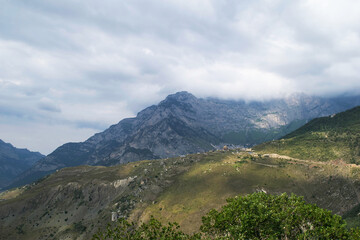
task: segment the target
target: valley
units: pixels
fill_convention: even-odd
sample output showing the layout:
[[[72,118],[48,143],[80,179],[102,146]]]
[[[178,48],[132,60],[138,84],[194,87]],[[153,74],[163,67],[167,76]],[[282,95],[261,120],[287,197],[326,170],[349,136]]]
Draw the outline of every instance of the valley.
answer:
[[[201,217],[212,208],[218,209],[225,203],[227,198],[259,191],[275,194],[286,192],[304,196],[306,201],[331,210],[335,213],[342,215],[358,205],[360,201],[360,170],[358,166],[337,162],[326,163],[289,158],[281,156],[261,154],[238,150],[220,151],[202,153],[167,159],[135,162],[112,167],[100,167],[82,166],[63,169],[34,184],[1,194],[0,211],[1,239],[8,235],[13,239],[88,239],[99,229],[104,229],[111,219],[112,212],[116,212],[121,216],[139,222],[148,220],[152,214],[163,222],[176,221],[181,225],[182,230],[189,233],[197,231],[201,223]]]

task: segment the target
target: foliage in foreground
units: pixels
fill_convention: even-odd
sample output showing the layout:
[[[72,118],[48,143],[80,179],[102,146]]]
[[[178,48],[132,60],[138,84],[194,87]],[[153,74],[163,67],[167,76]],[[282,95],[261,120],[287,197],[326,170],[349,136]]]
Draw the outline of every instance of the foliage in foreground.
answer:
[[[189,235],[184,233],[179,229],[179,225],[175,223],[169,223],[165,226],[152,217],[148,223],[144,223],[137,228],[135,223],[131,223],[121,218],[115,228],[108,227],[106,232],[100,232],[94,235],[94,239],[150,239],[260,239],[360,239],[360,230],[356,229],[348,230],[344,221],[340,216],[334,215],[328,210],[320,208],[315,205],[305,203],[302,197],[298,197],[294,195],[289,196],[285,194],[278,196],[261,193],[254,193],[246,196],[227,199],[228,203],[219,211],[211,210],[202,220],[201,232],[193,235]]]
[[[196,234],[192,236],[186,234],[179,230],[180,226],[176,223],[169,223],[165,226],[160,223],[159,221],[152,217],[148,223],[144,223],[137,228],[135,223],[130,223],[126,220],[122,218],[118,220],[117,227],[113,228],[109,225],[107,228],[106,232],[99,232],[93,236],[93,239],[101,240],[105,239],[124,240],[156,239],[163,240],[172,239],[176,240],[187,239],[200,239],[200,237]]]
[[[221,211],[211,210],[203,219],[202,231],[217,239],[320,239],[345,239],[349,237],[349,233],[347,229],[344,221],[339,215],[334,215],[328,210],[320,208],[315,205],[305,203],[302,197],[298,197],[294,195],[288,196],[286,193],[279,196],[270,195],[263,193],[256,193],[243,197],[239,197],[228,199],[228,204],[223,207]]]

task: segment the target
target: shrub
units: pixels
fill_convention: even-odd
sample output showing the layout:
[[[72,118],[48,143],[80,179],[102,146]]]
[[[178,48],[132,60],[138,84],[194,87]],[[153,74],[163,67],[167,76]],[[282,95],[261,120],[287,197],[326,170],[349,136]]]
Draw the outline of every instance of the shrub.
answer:
[[[132,222],[130,223],[126,220],[122,218],[118,220],[117,227],[113,228],[109,225],[105,233],[99,232],[93,236],[93,239],[103,240],[107,239],[120,240],[153,240],[151,239],[164,240],[172,239],[174,240],[191,239],[194,238],[186,234],[179,230],[180,226],[176,223],[169,223],[164,226],[159,221],[152,217],[148,223],[143,223],[140,227],[136,227],[135,223]]]
[[[278,196],[268,194],[260,192],[241,197],[229,198],[226,204],[220,211],[212,210],[203,218],[203,223],[201,230],[212,238],[219,239],[347,239],[349,234],[345,226],[345,223],[341,217],[337,215],[333,215],[330,211],[323,209],[311,204],[306,204],[302,197],[298,197],[294,195],[289,196],[285,194]]]

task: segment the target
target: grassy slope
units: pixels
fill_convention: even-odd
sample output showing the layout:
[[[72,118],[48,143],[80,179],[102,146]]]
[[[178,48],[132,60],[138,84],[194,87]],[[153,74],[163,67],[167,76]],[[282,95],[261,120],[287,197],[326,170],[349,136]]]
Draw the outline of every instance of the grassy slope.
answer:
[[[266,143],[259,145],[254,148],[256,151],[270,153],[268,152],[276,153],[302,159],[307,159],[323,161],[342,159],[346,162],[360,164],[360,107],[357,107],[350,110],[337,114],[334,116],[318,118],[311,121],[302,127],[279,140]]]
[[[308,162],[300,162],[254,156],[244,153],[232,155],[225,154],[220,159],[218,155],[212,156],[207,156],[208,161],[198,163],[183,175],[158,198],[156,203],[146,208],[140,219],[145,222],[152,215],[164,221],[174,221],[179,222],[185,232],[193,232],[198,230],[201,223],[201,217],[213,208],[218,208],[226,203],[226,198],[241,194],[250,193],[263,190],[267,192],[277,194],[285,192],[301,195],[309,202],[316,203],[322,207],[330,209],[339,214],[351,208],[360,200],[357,188],[359,184],[357,172],[359,169],[346,166]]]
[[[13,239],[43,239],[68,237],[72,239],[88,239],[99,227],[104,228],[109,221],[112,211],[117,211],[135,221],[145,221],[152,215],[164,221],[178,221],[185,231],[190,232],[197,231],[201,223],[201,217],[212,208],[219,208],[226,202],[226,198],[262,190],[272,193],[292,192],[305,196],[306,200],[332,210],[336,213],[342,214],[360,203],[360,168],[353,166],[306,162],[265,157],[235,151],[188,155],[184,158],[175,158],[164,160],[144,161],[113,167],[92,167],[84,166],[64,169],[46,178],[35,185],[14,193],[7,192],[0,197],[7,200],[0,201],[0,240],[10,236]],[[116,188],[112,185],[117,180],[135,176],[138,177],[126,186]]]
[[[120,168],[90,167],[84,166],[73,168],[64,169],[45,178],[34,185],[24,187],[20,188],[22,193],[13,196],[12,192],[18,193],[19,189],[2,193],[0,197],[3,201],[0,202],[0,239],[49,239],[69,236],[69,240],[82,235],[83,231],[75,228],[75,225],[86,226],[88,231],[96,224],[94,219],[96,219],[98,226],[104,226],[107,221],[106,216],[100,210],[109,203],[106,199],[102,201],[98,199],[99,195],[105,190],[114,191],[114,189],[108,188],[101,189],[102,184],[110,183],[117,179],[128,178],[130,165]],[[113,192],[108,194],[112,196]]]

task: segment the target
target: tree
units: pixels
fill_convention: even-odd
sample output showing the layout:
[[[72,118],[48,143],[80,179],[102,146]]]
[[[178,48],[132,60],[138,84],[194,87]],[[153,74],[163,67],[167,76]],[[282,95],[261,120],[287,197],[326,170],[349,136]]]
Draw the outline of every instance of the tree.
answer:
[[[252,194],[242,197],[231,198],[227,200],[228,204],[223,207],[221,211],[211,210],[207,215],[203,217],[203,224],[201,227],[202,232],[215,239],[349,239],[349,232],[343,219],[339,215],[334,215],[329,211],[318,207],[312,204],[306,204],[302,197],[298,197],[294,195],[289,196],[285,194],[278,196],[266,194],[261,192]]]

